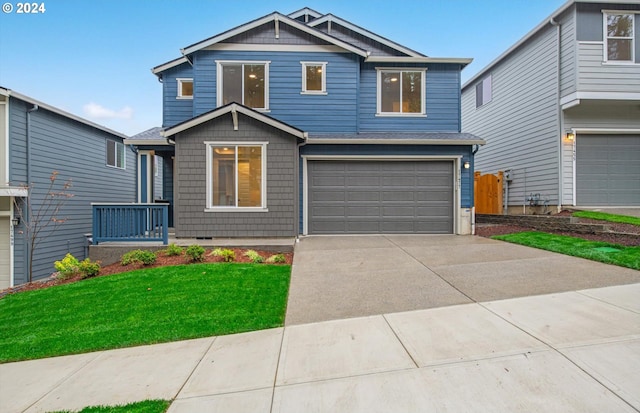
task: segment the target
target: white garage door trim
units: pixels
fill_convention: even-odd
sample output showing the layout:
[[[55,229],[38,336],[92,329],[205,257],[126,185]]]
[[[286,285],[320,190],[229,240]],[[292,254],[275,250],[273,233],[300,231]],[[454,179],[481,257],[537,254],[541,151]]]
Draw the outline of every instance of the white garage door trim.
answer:
[[[447,156],[427,155],[389,155],[391,156],[379,155],[302,155],[303,167],[303,235],[309,235],[309,215],[308,211],[309,203],[308,199],[309,193],[309,184],[308,161],[323,160],[328,161],[343,160],[364,161],[362,160],[377,161],[449,161],[453,162],[453,189],[454,193],[453,208],[453,226],[455,235],[461,233],[459,226],[461,221],[459,216],[460,212],[461,198],[460,190],[461,182],[460,171],[462,155]]]
[[[0,237],[2,238],[2,242],[8,244],[8,255],[7,259],[8,267],[8,286],[4,282],[0,282],[0,289],[14,286],[14,276],[13,269],[14,265],[13,261],[14,249],[13,241],[14,235],[14,229],[11,221],[13,209],[13,199],[11,199],[11,211],[4,211],[0,212],[0,221],[2,221],[3,226],[6,225],[7,231],[4,233],[0,227]],[[0,268],[0,273],[6,270],[5,268]]]

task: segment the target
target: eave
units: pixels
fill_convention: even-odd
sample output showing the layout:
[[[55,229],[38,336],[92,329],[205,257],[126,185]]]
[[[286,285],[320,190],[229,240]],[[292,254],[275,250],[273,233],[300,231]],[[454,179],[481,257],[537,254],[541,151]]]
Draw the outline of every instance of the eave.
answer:
[[[182,56],[183,57],[178,58],[155,67],[151,69],[152,73],[156,75],[157,75],[162,72],[169,69],[180,65],[186,63],[190,63],[190,62],[186,57]]]
[[[431,57],[405,57],[383,56],[370,56],[364,60],[367,62],[382,63],[438,63],[459,64],[464,67],[472,62],[474,60],[471,58],[451,58],[445,57],[441,58]]]

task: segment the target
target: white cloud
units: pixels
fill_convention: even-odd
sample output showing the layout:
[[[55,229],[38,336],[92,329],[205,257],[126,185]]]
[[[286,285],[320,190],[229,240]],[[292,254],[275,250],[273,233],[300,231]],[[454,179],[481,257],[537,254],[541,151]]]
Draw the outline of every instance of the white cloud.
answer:
[[[128,106],[126,106],[121,109],[117,111],[110,109],[104,107],[94,102],[91,102],[83,106],[83,108],[85,115],[91,118],[98,119],[131,119],[133,116],[133,109]]]

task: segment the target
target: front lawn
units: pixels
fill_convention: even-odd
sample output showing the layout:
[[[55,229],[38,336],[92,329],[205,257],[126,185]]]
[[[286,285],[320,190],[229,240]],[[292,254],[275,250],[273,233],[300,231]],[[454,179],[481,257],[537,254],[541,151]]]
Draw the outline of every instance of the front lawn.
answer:
[[[159,267],[85,280],[81,282],[9,295],[0,300],[0,362],[24,360],[132,346],[243,332],[282,326],[284,321],[290,274],[290,265],[224,264],[218,263]]]
[[[640,226],[640,218],[636,217],[622,215],[612,214],[602,212],[592,211],[576,211],[571,215],[575,217],[583,218],[606,221],[610,222],[628,224]]]
[[[640,247],[629,247],[597,241],[592,241],[570,236],[552,234],[541,232],[530,231],[510,234],[493,236],[492,238],[505,241],[573,256],[634,269],[640,270]]]
[[[76,413],[162,413],[166,412],[170,404],[170,401],[160,400],[149,400],[147,401],[138,402],[125,405],[111,406],[95,406],[84,408]],[[61,411],[53,413],[72,413],[69,411]]]

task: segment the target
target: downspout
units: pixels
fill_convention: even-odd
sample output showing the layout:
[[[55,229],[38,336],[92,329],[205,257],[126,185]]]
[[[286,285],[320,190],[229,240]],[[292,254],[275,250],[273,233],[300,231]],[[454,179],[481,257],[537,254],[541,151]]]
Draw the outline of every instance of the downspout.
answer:
[[[31,170],[32,165],[31,158],[31,113],[39,110],[39,106],[33,103],[33,107],[27,110],[26,115],[25,135],[26,153],[26,183],[30,189],[26,201],[26,205],[29,205],[31,201],[31,189],[32,185],[31,178],[32,175]],[[30,237],[25,237],[26,249],[26,259],[24,260],[25,266],[25,274],[28,282],[32,282],[32,275],[29,269],[32,267],[30,262],[31,258],[31,244],[28,238]],[[30,213],[31,207],[26,207],[26,214],[22,214],[24,219],[28,224],[30,221]]]
[[[563,130],[563,124],[562,109],[560,104],[561,92],[561,66],[560,62],[561,58],[561,24],[552,17],[548,20],[551,25],[556,27],[556,78],[557,82],[556,93],[557,117],[557,123],[559,135],[556,139],[558,147],[557,151],[558,155],[558,199],[557,212],[560,212],[563,200],[563,169],[562,156],[563,144],[562,140]]]

